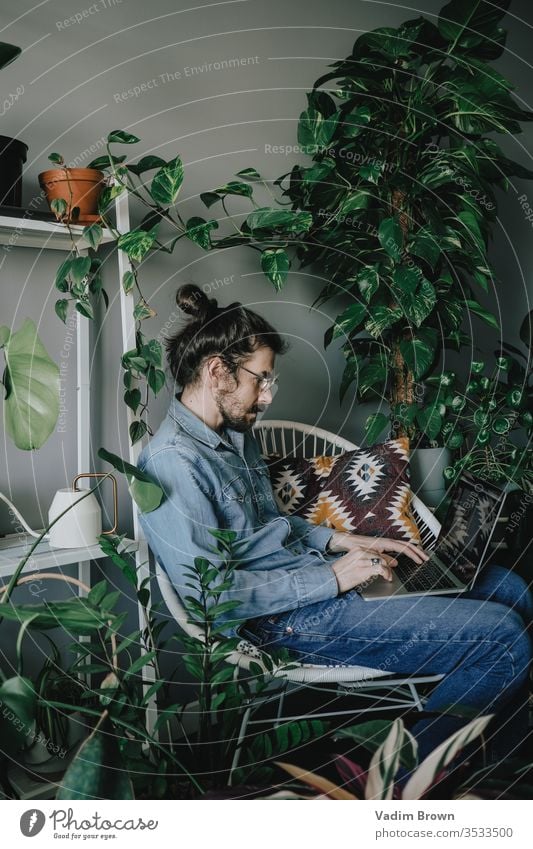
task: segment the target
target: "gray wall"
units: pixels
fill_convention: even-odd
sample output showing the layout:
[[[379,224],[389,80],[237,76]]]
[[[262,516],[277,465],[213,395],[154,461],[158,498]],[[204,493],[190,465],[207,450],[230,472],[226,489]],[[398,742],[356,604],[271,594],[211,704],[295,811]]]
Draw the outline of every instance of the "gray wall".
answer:
[[[22,95],[3,116],[1,133],[22,138],[30,147],[23,180],[26,205],[38,194],[37,174],[48,167],[47,156],[53,149],[82,166],[103,151],[102,140],[112,128],[125,128],[143,139],[131,151],[135,158],[150,152],[167,157],[180,153],[187,169],[179,209],[184,218],[204,212],[198,194],[221,184],[244,166],[253,165],[270,180],[289,170],[302,157],[271,152],[271,147],[295,144],[298,115],[305,105],[305,92],[331,61],[346,56],[359,32],[379,26],[397,24],[412,14],[401,4],[340,0],[283,0],[206,3],[163,0],[147,5],[136,0],[99,0],[93,5],[56,0],[42,5],[3,0],[3,39],[24,47],[23,56],[1,74],[3,93],[25,87]],[[325,353],[322,335],[343,302],[329,303],[319,313],[308,309],[324,283],[316,274],[293,272],[282,294],[276,295],[257,267],[256,257],[242,248],[208,255],[187,241],[170,257],[158,256],[147,261],[142,284],[158,315],[142,328],[154,336],[176,321],[174,295],[179,282],[191,280],[210,289],[223,305],[237,299],[259,310],[293,341],[292,348],[281,364],[281,387],[271,411],[272,416],[315,422],[357,440],[369,408],[354,410],[350,397],[340,407],[337,394],[344,360],[334,346]],[[6,442],[0,486],[12,494],[31,522],[42,523],[55,489],[68,483],[75,472],[75,429],[74,352],[71,348],[66,386],[66,432],[56,433],[41,452],[25,455]],[[0,257],[2,281],[1,322],[18,328],[25,316],[33,317],[52,356],[58,360],[68,341],[65,330],[53,313],[55,255],[15,248]],[[533,200],[532,188],[518,180],[501,200],[501,220],[496,229],[492,253],[499,279],[495,295],[501,312],[504,336],[512,340],[529,303],[532,231],[517,199],[524,192]],[[119,283],[111,256],[104,272],[111,305],[93,345],[94,402],[92,436],[94,451],[101,445],[125,455],[127,451],[120,369]],[[497,66],[515,82],[518,96],[527,107],[533,72],[529,63],[533,10],[528,0],[518,0],[508,18],[508,50]],[[532,126],[519,137],[506,143],[508,154],[531,166]],[[152,426],[157,427],[169,399],[164,390],[151,409]],[[251,60],[238,68],[190,70],[235,58]],[[421,0],[420,11],[432,17],[442,5],[440,0]],[[9,518],[0,508],[0,532],[10,532]],[[486,333],[477,323],[472,334],[474,346]],[[126,499],[122,499],[123,522],[127,518]],[[138,96],[127,91],[145,85]],[[238,200],[231,205],[236,212],[242,208]],[[67,20],[78,13],[80,22]]]

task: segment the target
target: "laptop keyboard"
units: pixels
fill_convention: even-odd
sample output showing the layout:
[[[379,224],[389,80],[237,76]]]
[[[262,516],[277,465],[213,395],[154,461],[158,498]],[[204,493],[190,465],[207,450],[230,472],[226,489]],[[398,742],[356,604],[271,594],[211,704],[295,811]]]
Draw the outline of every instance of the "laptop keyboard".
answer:
[[[408,557],[404,555],[396,555],[398,565],[394,568],[394,572],[402,582],[406,590],[413,592],[424,592],[430,590],[449,589],[454,587],[453,583],[447,575],[443,573],[442,568],[435,562],[430,559],[423,564],[418,566]]]

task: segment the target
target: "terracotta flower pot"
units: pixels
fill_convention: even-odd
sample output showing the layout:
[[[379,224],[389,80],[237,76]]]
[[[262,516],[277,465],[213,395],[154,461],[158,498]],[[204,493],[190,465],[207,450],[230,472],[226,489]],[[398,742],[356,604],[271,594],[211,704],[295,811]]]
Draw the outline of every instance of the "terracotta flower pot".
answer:
[[[48,170],[39,174],[39,182],[41,187],[45,192],[49,204],[56,199],[63,199],[67,205],[67,211],[62,220],[74,223],[87,224],[98,220],[98,201],[104,186],[104,172],[89,168],[58,168]],[[79,208],[79,215],[72,217],[71,212],[75,207]]]

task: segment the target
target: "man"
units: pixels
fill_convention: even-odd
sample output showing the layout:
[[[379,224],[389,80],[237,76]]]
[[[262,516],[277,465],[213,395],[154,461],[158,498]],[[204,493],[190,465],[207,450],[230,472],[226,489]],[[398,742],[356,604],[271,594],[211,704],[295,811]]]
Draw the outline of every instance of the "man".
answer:
[[[426,710],[438,714],[456,704],[483,715],[506,708],[511,716],[523,702],[532,651],[525,627],[532,617],[532,602],[523,580],[498,566],[486,568],[475,590],[460,597],[432,596],[364,603],[355,589],[375,573],[390,581],[396,553],[406,553],[418,565],[427,559],[427,553],[407,542],[333,532],[297,517],[280,516],[274,500],[267,470],[251,430],[259,412],[269,406],[276,382],[275,357],[286,349],[279,335],[264,319],[237,303],[221,310],[195,286],[184,286],[176,293],[177,304],[193,319],[167,343],[168,361],[175,382],[181,389],[160,429],[142,453],[138,465],[162,486],[166,496],[158,509],[140,517],[151,549],[180,593],[188,592],[184,568],[200,555],[214,562],[210,529],[231,528],[246,545],[242,563],[234,573],[232,588],[220,600],[238,599],[242,604],[231,615],[247,620],[240,633],[266,648],[285,647],[307,662],[357,664],[404,674],[446,674],[430,695]],[[414,727],[421,759],[466,721],[448,714],[420,720]],[[509,719],[505,738],[512,750],[525,732],[523,706],[519,718]]]

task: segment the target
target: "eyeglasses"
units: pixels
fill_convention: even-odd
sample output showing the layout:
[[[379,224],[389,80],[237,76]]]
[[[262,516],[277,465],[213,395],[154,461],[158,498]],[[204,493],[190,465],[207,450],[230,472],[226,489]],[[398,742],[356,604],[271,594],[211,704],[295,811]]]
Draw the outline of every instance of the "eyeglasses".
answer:
[[[277,384],[279,375],[275,374],[270,376],[265,376],[252,371],[244,366],[241,365],[237,366],[255,377],[258,383],[258,387],[261,392],[267,391],[274,392],[278,388]]]

